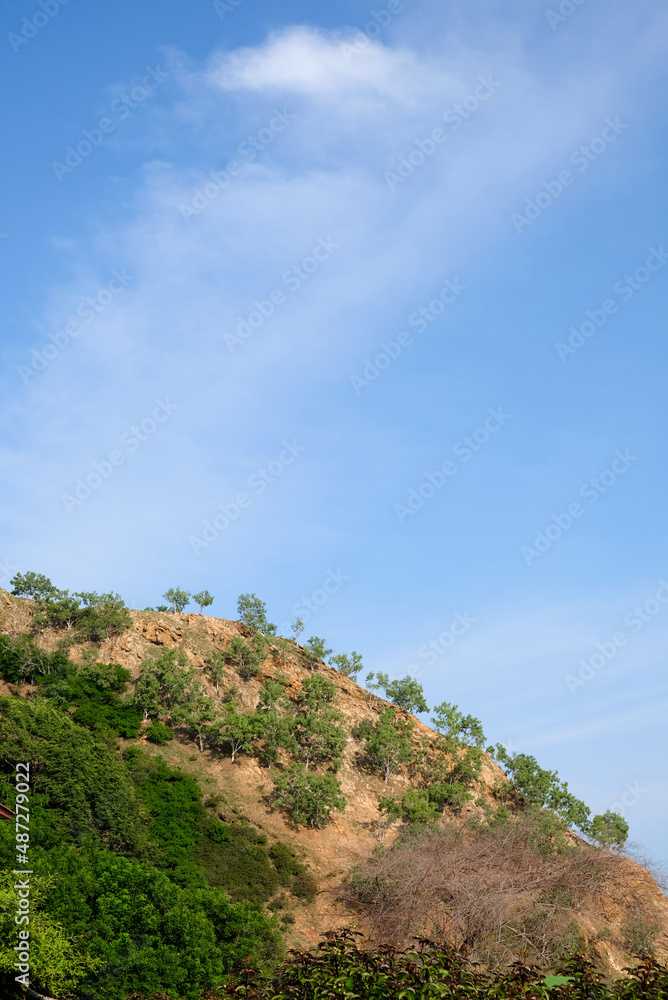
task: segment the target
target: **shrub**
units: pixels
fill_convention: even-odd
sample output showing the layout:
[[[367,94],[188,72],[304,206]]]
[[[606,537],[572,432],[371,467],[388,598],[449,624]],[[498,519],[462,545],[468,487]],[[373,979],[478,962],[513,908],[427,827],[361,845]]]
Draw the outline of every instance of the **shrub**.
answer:
[[[168,741],[173,739],[175,735],[171,728],[158,721],[152,723],[145,731],[147,741],[160,746],[164,745]]]
[[[362,656],[354,651],[350,655],[346,654],[339,654],[330,658],[329,664],[334,666],[339,672],[346,676],[356,680],[357,675],[362,668]]]
[[[345,811],[346,800],[341,793],[340,784],[332,774],[319,775],[309,771],[296,764],[292,764],[283,774],[274,778],[274,802],[277,807],[283,810],[298,824],[319,828],[331,821],[333,811]]]
[[[240,619],[251,631],[266,634],[275,634],[276,626],[267,622],[267,617],[266,604],[258,598],[256,594],[252,593],[240,594],[237,601],[237,611]]]

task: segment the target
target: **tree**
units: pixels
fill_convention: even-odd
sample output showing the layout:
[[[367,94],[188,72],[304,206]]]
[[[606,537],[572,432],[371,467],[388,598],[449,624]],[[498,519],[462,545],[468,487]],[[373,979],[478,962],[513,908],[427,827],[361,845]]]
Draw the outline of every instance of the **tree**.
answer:
[[[11,579],[10,584],[13,588],[12,595],[25,597],[39,601],[44,601],[51,597],[56,591],[56,589],[49,578],[44,575],[30,571],[25,574],[18,573]]]
[[[235,636],[232,640],[226,654],[243,680],[248,681],[258,673],[265,656],[265,644],[259,632],[254,638],[252,645],[239,636]]]
[[[200,751],[204,751],[204,739],[210,732],[211,724],[216,718],[214,702],[206,694],[200,682],[196,681],[185,690],[182,703],[173,709],[171,717],[174,724],[187,726],[193,731],[197,739]]]
[[[431,801],[427,791],[411,788],[404,792],[399,799],[379,797],[379,810],[387,816],[384,824],[388,825],[395,820],[401,817],[408,823],[423,825],[434,821],[437,817],[437,810],[435,804]]]
[[[303,619],[299,617],[294,617],[291,624],[291,629],[295,637],[295,641],[299,642],[299,635],[303,632],[304,628],[304,624]]]
[[[519,796],[521,801],[526,805],[550,809],[565,820],[569,825],[577,827],[585,833],[589,833],[591,825],[589,819],[591,811],[582,800],[578,799],[568,791],[568,784],[560,781],[557,771],[549,771],[539,766],[535,757],[522,753],[509,754],[502,745],[497,744],[496,748],[488,748],[504,766],[510,778],[512,788]]]
[[[162,596],[171,606],[172,613],[182,613],[185,607],[190,603],[191,597],[190,593],[178,587],[167,590]]]
[[[219,692],[219,685],[224,676],[225,671],[224,666],[225,657],[220,651],[214,651],[205,661],[205,666],[210,677],[215,686],[217,695]]]
[[[402,764],[412,761],[415,756],[413,737],[414,723],[410,721],[404,723],[396,717],[396,710],[388,705],[380,714],[375,724],[368,719],[364,720],[352,731],[355,737],[364,741],[364,760],[374,768],[382,772],[386,785],[391,774],[399,770]]]
[[[464,716],[459,710],[457,705],[446,702],[434,707],[435,717],[431,717],[431,723],[436,731],[461,743],[482,748],[486,741],[481,721],[471,715]]]
[[[306,644],[307,658],[309,669],[314,669],[319,661],[324,661],[325,657],[332,653],[331,649],[326,648],[325,640],[316,636],[311,636]]]
[[[133,701],[142,710],[144,721],[159,713],[161,686],[157,675],[155,671],[150,669],[145,669],[136,682]]]
[[[69,591],[56,588],[49,579],[42,574],[29,572],[24,575],[18,574],[11,580],[14,595],[31,597],[35,602],[34,623],[37,628],[76,629],[77,639],[97,643],[108,640],[111,636],[119,634],[131,626],[132,620],[129,612],[120,595],[114,593],[100,594],[93,592],[78,592],[71,595]]]
[[[366,682],[371,690],[383,690],[388,700],[399,707],[409,712],[425,712],[429,710],[425,700],[422,686],[414,679],[407,675],[403,679],[391,681],[386,673],[378,672],[375,684],[370,683],[374,676],[373,672],[367,675]]]
[[[221,742],[229,744],[233,764],[238,754],[243,750],[247,750],[262,733],[263,719],[256,713],[239,713],[234,706],[229,705],[223,718],[216,727],[217,734]]]
[[[295,723],[293,732],[297,745],[295,753],[298,759],[304,763],[307,771],[313,765],[321,765],[326,764],[337,770],[343,756],[343,752],[347,743],[347,734],[339,724],[343,717],[340,711],[333,709],[326,709],[322,711],[312,711],[298,717]]]
[[[135,703],[150,715],[156,715],[160,709],[165,710],[171,718],[185,699],[185,694],[194,678],[192,669],[183,670],[187,663],[187,658],[183,652],[172,649],[163,651],[158,660],[146,659],[141,666],[141,673],[135,689]]]
[[[304,681],[301,692],[299,697],[299,701],[303,709],[307,711],[316,711],[319,709],[332,704],[335,698],[336,692],[336,687],[331,681],[320,675],[314,675]]]
[[[237,611],[240,619],[251,631],[267,634],[275,634],[276,626],[267,622],[267,617],[266,604],[258,598],[256,594],[252,593],[240,594],[237,601]]]
[[[333,774],[319,775],[304,768],[297,764],[292,764],[284,773],[274,778],[274,801],[276,806],[287,812],[296,823],[307,826],[320,828],[331,820],[331,815],[333,811],[343,812],[347,803],[341,792],[340,784]]]
[[[200,616],[203,612],[203,608],[208,607],[213,604],[214,598],[206,589],[197,593],[192,596],[192,600],[200,607]]]
[[[589,834],[596,842],[600,846],[607,849],[622,849],[628,837],[629,826],[626,820],[617,813],[608,810],[604,814],[594,816],[590,825]]]
[[[346,654],[339,654],[330,658],[329,664],[334,666],[343,675],[356,680],[358,674],[362,667],[362,656],[356,652],[352,651],[350,657]]]
[[[78,617],[76,628],[78,638],[96,642],[108,641],[111,637],[119,634],[131,627],[132,623],[132,618],[123,600],[119,594],[115,593],[98,594],[94,592],[80,592],[74,595],[80,599],[83,605]]]

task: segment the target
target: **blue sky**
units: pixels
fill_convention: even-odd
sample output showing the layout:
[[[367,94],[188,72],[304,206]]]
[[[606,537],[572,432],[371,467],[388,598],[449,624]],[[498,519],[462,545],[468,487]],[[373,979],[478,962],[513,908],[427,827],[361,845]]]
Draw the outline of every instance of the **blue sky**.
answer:
[[[656,859],[667,861],[668,787],[664,759],[667,623],[665,378],[667,257],[665,76],[668,11],[656,0],[536,4],[527,0],[361,2],[285,3],[114,4],[20,0],[0,13],[6,117],[0,213],[2,488],[1,586],[16,569],[45,571],[60,587],[119,591],[133,608],[157,604],[169,585],[215,593],[214,614],[232,619],[239,592],[258,592],[276,623],[288,623],[304,598],[311,604],[304,633],[324,636],[335,651],[361,651],[366,669],[419,676],[431,705],[447,699],[483,719],[489,739],[537,755],[597,811],[623,809],[634,841]]]

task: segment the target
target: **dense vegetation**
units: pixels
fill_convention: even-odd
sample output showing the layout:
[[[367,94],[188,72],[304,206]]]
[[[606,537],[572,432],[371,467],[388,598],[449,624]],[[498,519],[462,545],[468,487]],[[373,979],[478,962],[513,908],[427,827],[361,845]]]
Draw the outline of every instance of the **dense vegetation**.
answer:
[[[287,903],[286,891],[306,902],[315,896],[313,876],[285,844],[268,845],[249,825],[220,823],[215,811],[205,806],[195,780],[134,748],[120,755],[106,718],[100,718],[94,697],[89,704],[78,688],[75,716],[83,705],[92,725],[79,724],[51,699],[0,698],[0,741],[4,749],[0,769],[0,800],[13,805],[12,762],[20,760],[31,762],[31,898],[33,906],[31,980],[51,996],[121,1000],[137,988],[148,996],[158,990],[191,1000],[223,981],[227,972],[248,964],[268,968],[281,957],[283,948],[278,920],[265,914],[262,904],[276,898],[273,909],[280,911]],[[10,974],[15,957],[13,916],[18,900],[12,874],[15,850],[13,825],[0,824],[0,936],[0,971]],[[6,638],[1,636],[4,667],[9,659]]]
[[[329,935],[316,951],[294,953],[289,961],[268,977],[250,970],[231,977],[222,995],[263,1000],[395,1000],[441,1000],[445,998],[464,1000],[521,997],[533,1000],[634,1000],[641,997],[650,1000],[664,1000],[668,995],[668,971],[647,955],[625,978],[606,982],[586,956],[576,953],[562,959],[554,975],[545,976],[545,972],[519,958],[501,973],[489,974],[470,964],[458,950],[420,939],[413,951],[402,952],[390,946],[374,951],[362,951],[354,945],[355,932],[343,931]]]
[[[437,736],[418,737],[411,713],[429,711],[421,685],[412,677],[392,680],[384,673],[367,675],[369,715],[348,734],[324,660],[332,651],[315,635],[297,654],[309,672],[298,690],[289,691],[284,658],[294,655],[303,623],[295,621],[292,639],[279,638],[256,594],[241,594],[237,609],[246,631],[209,656],[203,672],[194,670],[183,652],[173,648],[145,661],[132,691],[124,667],[98,662],[101,644],[130,625],[130,615],[118,595],[62,592],[37,573],[15,576],[14,591],[35,601],[30,635],[0,635],[0,676],[25,697],[0,699],[0,800],[13,805],[12,763],[31,761],[31,852],[33,917],[33,983],[60,999],[126,1000],[132,992],[197,1000],[224,983],[248,996],[339,996],[394,996],[399,984],[420,986],[415,996],[442,996],[430,971],[446,967],[455,954],[432,948],[421,958],[390,952],[363,958],[348,939],[332,939],[316,957],[301,955],[273,974],[284,953],[281,934],[294,919],[293,906],[315,899],[316,885],[311,872],[284,843],[271,844],[248,823],[219,813],[217,800],[204,801],[197,782],[152,752],[120,748],[118,738],[135,739],[142,733],[155,748],[177,738],[234,761],[252,754],[272,779],[266,802],[293,823],[318,829],[347,807],[337,775],[346,752],[356,767],[379,775],[387,786],[398,772],[408,777],[411,785],[399,795],[378,795],[377,853],[350,877],[348,897],[376,923],[381,939],[408,940],[431,902],[441,907],[453,943],[481,959],[487,968],[505,966],[521,946],[542,968],[554,967],[561,953],[581,946],[571,907],[617,875],[614,853],[576,850],[565,835],[571,827],[613,852],[625,842],[629,827],[613,813],[594,817],[555,772],[544,770],[530,754],[510,754],[500,745],[486,749],[507,771],[488,799],[476,796],[487,742],[480,721],[447,702],[435,707],[431,721]],[[0,884],[0,974],[12,970],[15,896],[12,877],[4,874]],[[514,974],[488,981],[461,967],[451,985],[501,996],[516,994]],[[548,888],[518,914],[513,907],[530,869]],[[652,928],[629,916],[627,952],[651,946]],[[6,874],[13,868],[13,827],[0,823],[0,866]],[[471,838],[462,839],[456,821],[467,801],[480,807]],[[361,670],[360,655],[332,656],[330,665],[351,678]],[[253,711],[239,692],[270,664]],[[35,639],[47,627],[65,634],[56,652],[46,653]],[[175,587],[163,595],[177,613],[191,600],[187,592]],[[405,833],[388,850],[382,846],[387,829],[398,822]],[[228,975],[241,967],[264,971],[265,980],[246,973],[229,985]],[[523,984],[534,996],[549,988],[532,974]],[[87,643],[79,664],[67,658],[74,642]],[[194,597],[202,612],[214,599],[204,590]],[[562,986],[563,996],[579,996],[574,986]],[[599,996],[590,977],[587,996]],[[499,947],[489,950],[490,933]]]

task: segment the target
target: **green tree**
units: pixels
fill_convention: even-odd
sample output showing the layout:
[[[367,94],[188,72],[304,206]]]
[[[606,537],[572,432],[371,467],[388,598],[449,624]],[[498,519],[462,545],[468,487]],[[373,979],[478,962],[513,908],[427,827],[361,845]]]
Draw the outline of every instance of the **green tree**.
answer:
[[[44,575],[30,571],[24,574],[18,573],[11,579],[10,584],[12,587],[12,594],[16,596],[26,597],[38,601],[43,601],[47,600],[55,594],[57,590],[49,578]]]
[[[388,705],[380,714],[375,724],[368,719],[364,720],[352,731],[355,737],[364,741],[364,749],[363,760],[372,767],[382,773],[386,785],[392,773],[398,772],[402,764],[412,762],[416,756],[413,740],[414,723],[410,721],[404,722],[396,718],[396,710]]]
[[[229,705],[223,717],[215,727],[220,741],[229,745],[233,764],[240,752],[249,750],[255,740],[261,737],[264,724],[262,716],[257,713],[239,713],[234,706]]]
[[[171,720],[173,724],[187,727],[195,734],[201,753],[204,749],[204,741],[211,730],[211,725],[217,717],[213,700],[207,696],[203,687],[200,682],[196,681],[186,688],[182,701],[172,709]]]
[[[589,834],[596,842],[600,846],[607,849],[622,849],[628,838],[629,826],[626,820],[617,813],[608,810],[604,814],[594,816],[590,824]]]
[[[190,593],[178,587],[168,589],[162,596],[171,606],[172,613],[182,613],[187,605],[190,603],[191,597]]]
[[[331,820],[333,811],[343,812],[347,803],[341,792],[340,784],[333,774],[319,775],[304,768],[294,762],[284,773],[274,778],[274,801],[276,806],[288,813],[296,823],[314,828],[320,828]]]
[[[321,675],[315,675],[306,679],[303,684],[299,699],[300,706],[306,711],[316,711],[319,709],[332,704],[336,695],[336,687],[331,681]]]
[[[347,734],[339,724],[343,717],[340,711],[333,709],[326,709],[319,711],[311,711],[298,717],[295,722],[293,732],[297,745],[294,756],[304,763],[307,770],[313,765],[327,765],[336,770],[341,762],[347,741]]]
[[[299,641],[299,637],[304,629],[304,620],[300,617],[294,617],[291,624],[291,629],[297,642]]]
[[[332,653],[331,649],[326,648],[326,643],[324,639],[316,636],[311,636],[306,644],[306,648],[315,660],[324,660],[326,656]]]
[[[367,675],[366,682],[371,691],[383,690],[388,700],[399,707],[409,712],[425,712],[429,710],[425,700],[422,686],[414,679],[407,675],[402,679],[391,681],[386,673],[380,672],[376,675],[372,672]],[[375,675],[376,681],[372,683]]]
[[[225,658],[224,654],[218,651],[214,651],[205,661],[205,666],[208,674],[213,684],[215,685],[216,693],[219,694],[220,683],[225,675]]]
[[[258,755],[262,763],[270,768],[279,760],[279,750],[284,749],[293,754],[297,747],[294,735],[294,718],[286,713],[287,703],[283,696],[284,682],[268,677],[261,688],[257,713],[259,720],[259,737],[260,745]]]
[[[77,638],[97,643],[106,641],[131,627],[132,619],[129,611],[120,595],[115,593],[98,594],[94,592],[79,592],[74,596],[82,601],[83,606],[78,617],[76,625]]]
[[[357,675],[362,668],[362,656],[354,651],[350,655],[346,654],[339,654],[330,658],[329,664],[334,666],[340,673],[355,680],[357,679]]]
[[[257,674],[265,657],[266,649],[263,637],[259,633],[254,636],[251,644],[239,636],[235,636],[232,640],[226,654],[243,680],[247,681]]]
[[[268,622],[267,615],[266,604],[258,598],[256,594],[252,593],[240,594],[237,601],[237,610],[240,620],[252,631],[267,634],[275,634],[276,626]]]
[[[93,957],[72,941],[64,927],[45,912],[45,899],[54,882],[54,877],[34,874],[30,882],[29,966],[30,970],[28,979],[33,987],[60,997],[70,997],[78,993],[78,988],[87,975],[99,969],[103,963],[101,959]],[[16,885],[17,877],[8,872],[0,874],[0,970],[12,980],[22,974],[14,965],[17,961],[16,943],[23,928],[19,929],[14,922],[14,914],[19,912],[19,891]]]
[[[444,701],[433,709],[435,716],[431,718],[431,723],[436,731],[463,744],[476,746],[482,748],[486,741],[481,721],[469,714],[465,716],[459,711],[458,706]]]
[[[133,701],[142,711],[144,720],[147,720],[153,716],[157,716],[160,710],[161,685],[157,674],[152,668],[145,668],[143,663],[141,673],[136,683],[134,692]]]
[[[407,823],[424,825],[437,820],[437,806],[431,801],[427,790],[410,788],[398,799],[379,797],[379,810],[386,815],[386,823],[390,823],[394,820],[401,817]]]
[[[498,744],[494,747],[487,748],[505,768],[510,779],[512,788],[519,797],[521,802],[526,805],[550,809],[563,818],[569,825],[577,827],[585,833],[590,833],[590,810],[583,801],[578,799],[568,791],[568,784],[560,781],[557,771],[549,771],[540,767],[534,756],[522,753],[509,754],[502,745]]]
[[[165,650],[157,660],[147,659],[141,665],[141,672],[135,690],[135,703],[150,715],[155,715],[161,709],[171,717],[174,712],[183,703],[185,695],[193,679],[194,673],[192,668],[187,668],[187,657],[182,651],[172,650]]]
[[[200,616],[203,612],[203,608],[211,606],[215,598],[206,590],[197,593],[192,596],[192,600],[200,607]]]

